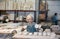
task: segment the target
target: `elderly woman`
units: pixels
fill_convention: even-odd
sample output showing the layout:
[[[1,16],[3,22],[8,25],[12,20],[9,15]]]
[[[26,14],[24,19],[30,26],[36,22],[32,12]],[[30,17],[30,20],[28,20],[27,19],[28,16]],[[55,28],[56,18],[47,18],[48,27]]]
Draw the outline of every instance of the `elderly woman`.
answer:
[[[27,24],[27,28],[26,26],[27,32],[31,32],[32,33],[38,31],[36,30],[38,27],[38,25],[32,21],[34,21],[34,19],[32,15],[28,15],[26,18]]]

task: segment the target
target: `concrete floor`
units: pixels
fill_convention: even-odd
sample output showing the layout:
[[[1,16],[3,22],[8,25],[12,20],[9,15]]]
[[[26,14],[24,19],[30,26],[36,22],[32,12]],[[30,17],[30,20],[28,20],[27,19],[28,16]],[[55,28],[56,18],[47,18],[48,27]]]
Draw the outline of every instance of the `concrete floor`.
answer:
[[[12,39],[12,34],[7,35],[9,34],[0,34],[0,39]]]

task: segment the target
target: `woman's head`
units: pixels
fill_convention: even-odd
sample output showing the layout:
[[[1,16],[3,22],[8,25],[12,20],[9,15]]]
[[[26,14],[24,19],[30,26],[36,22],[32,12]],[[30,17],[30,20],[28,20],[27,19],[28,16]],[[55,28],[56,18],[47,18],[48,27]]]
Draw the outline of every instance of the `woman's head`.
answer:
[[[53,14],[56,15],[57,15],[57,13]]]
[[[28,15],[26,18],[26,20],[28,23],[32,23],[34,20],[33,21],[33,16],[32,15]]]

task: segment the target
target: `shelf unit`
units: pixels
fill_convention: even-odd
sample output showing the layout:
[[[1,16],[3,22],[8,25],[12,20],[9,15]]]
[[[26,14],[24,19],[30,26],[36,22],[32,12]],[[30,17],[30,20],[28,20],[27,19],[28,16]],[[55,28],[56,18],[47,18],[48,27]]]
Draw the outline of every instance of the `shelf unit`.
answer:
[[[40,0],[39,5],[40,5],[39,8],[39,13],[38,18],[39,24],[42,20],[42,22],[46,22],[47,21],[48,13],[48,5],[47,0],[42,0],[44,1]]]
[[[14,12],[14,21],[16,21],[16,17],[18,17],[18,12],[23,12],[26,13],[26,12],[34,12],[34,17],[35,17],[34,19],[35,19],[34,21],[36,22],[36,16],[35,15],[36,15],[36,11],[35,11],[35,0],[32,1],[32,0],[29,0],[29,1],[28,0],[5,0],[5,1],[1,1],[0,4],[5,4],[1,6],[4,6],[4,9],[2,8],[2,9],[0,9],[0,12],[5,12],[6,13],[7,11]],[[30,3],[31,2],[31,3]],[[1,8],[1,7],[0,7]],[[26,10],[25,10],[26,9]]]
[[[45,6],[45,9],[44,7],[45,11],[41,11],[40,8],[41,10],[40,4],[41,6],[41,0],[37,0],[39,1],[38,4],[38,8],[37,6],[38,10],[33,10],[35,9],[31,10],[17,10],[17,4],[14,11],[14,8],[13,10],[9,10],[5,9],[7,8],[6,6],[6,2],[7,0],[5,2],[5,8],[4,10],[0,10],[0,12],[12,11],[11,12],[13,11],[14,13],[14,20],[11,21],[16,21],[16,17],[18,17],[18,12],[25,12],[23,13],[30,12],[34,12],[34,18],[35,20],[33,21],[38,23],[39,21],[38,17],[39,19],[39,14],[41,14],[41,12],[45,12],[46,19],[47,19],[47,15],[48,9],[47,11]],[[46,0],[44,1],[46,2]],[[46,3],[44,4],[46,5]],[[16,1],[15,0],[15,2],[16,2]],[[36,6],[36,5],[35,4],[35,6]],[[48,7],[47,6],[47,8],[48,8]],[[38,12],[38,13],[37,14],[37,12]]]
[[[12,12],[13,11],[14,13],[14,20],[12,20],[10,21],[19,22],[17,21],[22,22],[20,20],[16,20],[16,16],[17,18],[19,13],[17,12],[24,12],[25,15],[27,11],[28,12],[34,12],[34,22],[36,22],[36,11],[33,10],[0,10],[0,12],[4,11],[3,12],[9,11],[7,12]]]

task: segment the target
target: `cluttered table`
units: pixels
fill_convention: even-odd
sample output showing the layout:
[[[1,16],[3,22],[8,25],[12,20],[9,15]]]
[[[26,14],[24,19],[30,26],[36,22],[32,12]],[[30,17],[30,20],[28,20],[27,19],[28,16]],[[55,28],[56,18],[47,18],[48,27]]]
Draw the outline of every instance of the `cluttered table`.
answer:
[[[41,32],[41,30],[38,32],[34,32],[34,34],[32,33],[26,32],[26,30],[23,32],[21,32],[21,29],[24,28],[22,27],[27,28],[26,27],[26,24],[25,27],[24,26],[21,26],[20,27],[20,23],[8,23],[6,24],[0,24],[0,33],[3,34],[9,34],[13,32],[14,31],[15,32],[16,31],[18,33],[14,34],[15,35],[11,38],[16,39],[59,39],[55,36],[57,35],[53,32],[49,32],[50,30],[51,29],[47,29],[48,32],[47,33],[45,32]],[[41,27],[40,25],[39,27]]]
[[[22,26],[15,25],[18,23],[6,23],[4,24],[0,24],[0,33],[3,34],[8,34],[13,32],[14,31],[18,32],[21,31]]]
[[[25,34],[23,35],[20,33],[17,34],[12,37],[14,39],[58,39],[54,33],[51,33],[51,35],[36,35],[28,34],[30,35]]]

